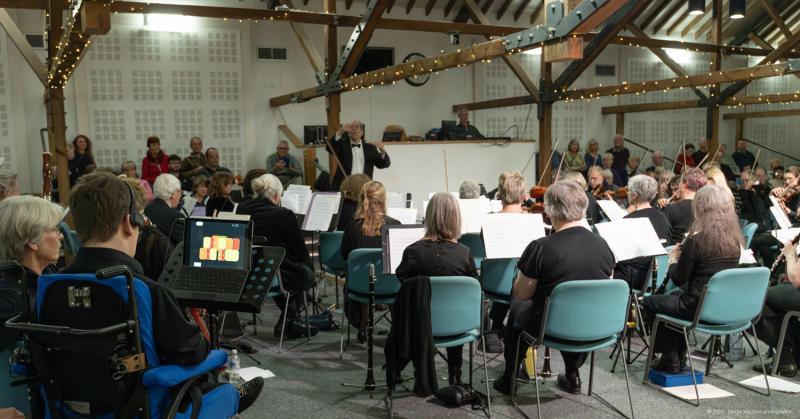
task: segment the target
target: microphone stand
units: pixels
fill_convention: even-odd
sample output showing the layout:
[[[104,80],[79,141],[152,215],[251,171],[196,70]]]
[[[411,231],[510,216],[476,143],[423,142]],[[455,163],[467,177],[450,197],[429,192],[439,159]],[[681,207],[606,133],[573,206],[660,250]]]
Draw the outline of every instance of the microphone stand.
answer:
[[[386,386],[382,382],[378,386],[374,378],[374,364],[373,353],[374,339],[373,341],[374,325],[375,295],[376,275],[374,264],[369,264],[369,271],[368,306],[368,321],[366,333],[367,341],[367,375],[363,385],[343,383],[340,386],[347,387],[361,388],[369,392],[370,398],[373,398],[373,393],[377,388]]]

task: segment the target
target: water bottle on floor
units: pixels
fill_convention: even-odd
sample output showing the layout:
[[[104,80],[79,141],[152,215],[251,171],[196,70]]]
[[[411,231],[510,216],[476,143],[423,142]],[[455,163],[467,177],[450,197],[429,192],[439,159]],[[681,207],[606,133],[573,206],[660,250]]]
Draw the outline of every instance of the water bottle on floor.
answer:
[[[229,355],[226,371],[227,378],[229,383],[235,385],[241,383],[242,381],[240,374],[240,361],[237,350],[233,349]]]

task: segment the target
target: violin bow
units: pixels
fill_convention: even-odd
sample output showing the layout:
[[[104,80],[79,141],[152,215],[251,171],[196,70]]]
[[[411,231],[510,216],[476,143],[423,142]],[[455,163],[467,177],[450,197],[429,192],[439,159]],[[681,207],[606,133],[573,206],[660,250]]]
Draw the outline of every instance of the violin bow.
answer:
[[[547,163],[543,169],[541,174],[537,183],[537,186],[541,186],[545,173],[548,168],[552,168],[550,163],[554,154],[557,149],[558,144],[560,140],[556,138],[556,141],[551,151],[551,153],[549,157],[548,158]],[[563,161],[563,155],[562,157],[562,163]]]
[[[333,183],[337,170],[342,170],[343,174],[344,172],[343,167],[336,151],[333,145],[328,136],[323,136],[323,138],[331,155],[336,163],[336,167],[332,170],[330,175],[328,184],[329,190]],[[336,134],[334,131],[333,137],[335,138]],[[341,126],[336,128],[338,130]]]

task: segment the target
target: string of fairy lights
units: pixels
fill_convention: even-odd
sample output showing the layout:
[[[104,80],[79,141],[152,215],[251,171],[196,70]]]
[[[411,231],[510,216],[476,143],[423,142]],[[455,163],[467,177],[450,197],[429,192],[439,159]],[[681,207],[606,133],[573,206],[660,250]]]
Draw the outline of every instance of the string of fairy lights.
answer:
[[[509,41],[494,37],[487,42],[447,52],[442,49],[438,56],[424,58],[373,71],[354,75],[341,79],[338,86],[343,91],[352,91],[382,86],[412,77],[436,74],[455,68],[461,68],[474,63],[492,64],[496,58],[522,53],[522,48],[509,48]],[[80,32],[78,22],[79,10],[84,0],[69,0],[67,4],[69,11],[66,24],[60,28],[66,34],[56,45],[57,54],[53,58],[47,80],[50,87],[64,88],[91,42],[91,37]],[[792,92],[767,95],[760,94],[756,99],[749,97],[738,99],[734,96],[724,106],[730,109],[752,104],[754,100],[759,104],[789,104],[800,100],[800,90]],[[164,5],[111,0],[107,2],[113,13],[156,13],[180,10],[181,5]],[[224,21],[255,22],[293,21],[296,14],[319,13],[296,10],[276,10],[258,11],[262,16],[238,17],[233,15],[235,8],[230,8],[232,16],[221,16]],[[674,88],[636,90],[637,83],[660,83],[656,81],[630,83],[623,79],[619,91],[612,94],[589,93],[578,97],[566,97],[562,99],[567,102],[598,100],[602,97],[616,97],[620,94],[644,95],[650,91],[668,92]],[[714,53],[708,50],[713,46],[678,41],[680,46],[670,48],[696,53]],[[712,45],[723,54],[729,55],[733,54],[751,56],[747,47],[724,45]],[[659,48],[650,46],[644,46],[629,37],[618,36],[616,42],[634,48]],[[711,98],[721,83],[708,83],[691,86],[680,86],[673,89],[696,88],[709,88]],[[570,94],[566,87],[555,89],[556,96]],[[226,8],[214,8],[214,13],[209,12],[207,17],[218,17],[217,12]],[[775,76],[783,76],[785,72],[775,68]],[[534,47],[545,48],[543,42]],[[680,77],[669,79],[675,83]],[[573,38],[583,35],[571,34]],[[709,72],[707,76],[712,77],[713,72]],[[774,64],[768,61],[764,65]],[[720,77],[725,72],[719,71]],[[534,48],[533,44],[526,49]]]

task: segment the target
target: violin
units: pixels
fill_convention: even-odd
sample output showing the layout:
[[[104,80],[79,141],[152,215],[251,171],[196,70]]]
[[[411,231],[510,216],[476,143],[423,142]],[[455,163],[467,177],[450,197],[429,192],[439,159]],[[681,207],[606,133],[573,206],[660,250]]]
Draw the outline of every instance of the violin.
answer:
[[[800,183],[796,183],[796,184],[788,186],[789,187],[784,188],[783,194],[777,198],[777,200],[784,212],[788,214],[790,210],[786,206],[787,202],[797,196],[800,192]]]
[[[628,200],[628,191],[627,187],[621,187],[613,191],[608,191],[604,192],[604,197],[609,200]]]
[[[527,210],[528,213],[535,213],[544,214],[544,209],[543,198],[548,188],[547,186],[534,185],[529,191],[530,199],[526,200],[526,201],[523,205]]]

